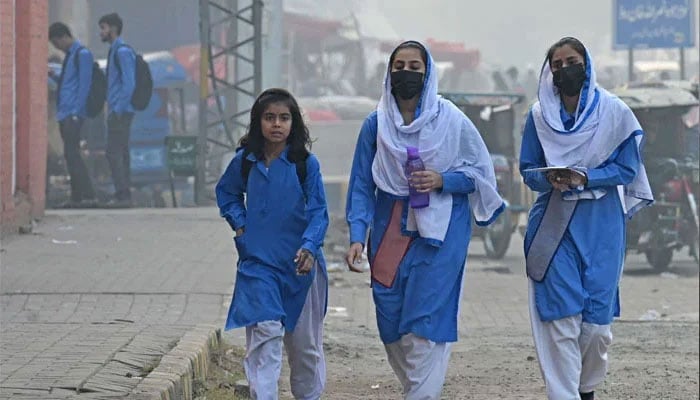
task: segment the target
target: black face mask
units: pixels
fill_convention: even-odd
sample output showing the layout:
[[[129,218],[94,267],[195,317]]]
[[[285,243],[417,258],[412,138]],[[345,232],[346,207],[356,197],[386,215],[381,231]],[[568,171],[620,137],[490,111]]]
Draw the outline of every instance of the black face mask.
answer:
[[[398,71],[391,72],[391,80],[392,94],[399,96],[401,99],[408,100],[413,98],[422,92],[424,84],[424,74],[419,72],[407,70],[400,70]]]
[[[584,64],[580,63],[567,66],[553,72],[553,84],[561,90],[566,96],[575,96],[579,94],[586,78],[586,73]]]

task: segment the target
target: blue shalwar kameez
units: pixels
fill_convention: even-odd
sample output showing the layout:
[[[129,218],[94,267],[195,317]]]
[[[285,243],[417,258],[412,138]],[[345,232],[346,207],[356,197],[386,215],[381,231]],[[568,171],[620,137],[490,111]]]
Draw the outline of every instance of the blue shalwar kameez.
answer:
[[[414,121],[405,125],[391,91],[389,73],[385,79],[383,94],[377,109],[365,121],[360,131],[354,156],[346,207],[351,243],[365,243],[369,229],[368,256],[373,270],[378,267],[373,262],[393,216],[400,215],[400,235],[413,238],[398,264],[392,283],[372,279],[372,289],[380,338],[384,342],[389,362],[403,386],[405,399],[439,399],[446,373],[451,346],[458,338],[458,314],[473,212],[478,224],[488,225],[506,208],[496,189],[495,175],[489,154],[477,130],[468,118],[451,103],[437,96],[437,76],[433,61],[428,52],[424,87]],[[430,206],[419,210],[410,209],[408,199],[408,183],[403,170],[407,145],[418,148],[428,170],[438,171],[442,176],[443,184],[440,190],[430,192]],[[400,214],[393,210],[398,203]]]
[[[306,159],[307,174],[302,188],[294,163],[289,161],[286,150],[267,167],[251,153],[247,158],[253,164],[247,179],[247,187],[241,172],[243,151],[238,151],[216,187],[217,199],[221,214],[235,230],[245,228],[244,233],[234,239],[239,258],[234,291],[225,329],[246,327],[247,351],[245,366],[253,397],[259,399],[277,399],[277,382],[280,374],[283,342],[290,358],[292,392],[297,399],[319,399],[325,384],[325,364],[322,346],[322,327],[326,304],[327,285],[325,260],[321,249],[329,221],[319,162],[313,154]],[[295,254],[302,247],[315,256],[316,265],[308,275],[296,274]]]
[[[640,205],[647,205],[652,199],[639,151],[642,132],[631,111],[618,99],[596,86],[592,63],[589,56],[586,64],[587,78],[580,95],[579,108],[572,114],[567,113],[552,85],[549,64],[545,63],[540,83],[540,99],[529,113],[524,129],[521,149],[520,168],[525,184],[540,194],[530,211],[524,243],[526,258],[539,230],[548,228],[541,226],[550,201],[576,201],[562,236],[552,240],[553,255],[542,280],[529,275],[531,324],[536,348],[549,399],[579,399],[580,393],[591,393],[604,380],[607,370],[607,350],[612,341],[610,324],[620,312],[618,287],[622,272],[625,254],[625,222]],[[548,181],[544,172],[525,170],[553,166],[586,167],[587,185],[562,193],[556,191]],[[548,147],[540,141],[545,137]]]

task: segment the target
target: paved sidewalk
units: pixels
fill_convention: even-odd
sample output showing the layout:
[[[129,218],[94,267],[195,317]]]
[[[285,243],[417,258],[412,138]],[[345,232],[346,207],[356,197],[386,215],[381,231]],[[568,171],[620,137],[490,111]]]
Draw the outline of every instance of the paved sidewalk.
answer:
[[[230,297],[234,275],[234,252],[226,227],[213,208],[159,210],[126,210],[52,211],[35,229],[34,234],[10,237],[2,242],[0,276],[1,302],[0,335],[0,398],[50,398],[61,399],[123,397],[132,392],[146,374],[158,365],[158,360],[178,343],[183,336],[201,324],[220,326]]]
[[[232,288],[235,271],[233,246],[229,229],[212,208],[156,210],[74,211],[50,212],[31,235],[15,236],[3,241],[0,252],[0,399],[89,399],[122,398],[137,391],[143,375],[156,368],[161,357],[177,345],[190,344],[183,337],[204,323],[213,329],[222,325]],[[455,345],[444,398],[513,398],[512,393],[525,390],[520,398],[542,398],[542,385],[532,347],[527,310],[527,290],[519,239],[516,235],[506,258],[495,262],[484,258],[478,241],[470,252],[461,317],[461,340]],[[661,398],[683,398],[697,387],[698,265],[686,257],[679,257],[668,274],[654,273],[639,256],[630,256],[622,286],[623,310],[622,322],[615,325],[616,341],[612,367],[616,378],[604,386],[604,398],[629,398],[626,393],[639,393],[637,386],[665,382],[688,391],[675,396],[663,395],[662,389],[645,389],[649,393],[660,393]],[[328,360],[327,398],[342,400],[353,398],[394,398],[399,390],[379,342],[367,275],[332,272],[325,336]],[[225,337],[234,344],[242,344],[242,330],[229,331]],[[281,398],[289,398],[288,383],[283,378]],[[328,240],[327,253],[338,244],[341,252],[344,246]]]

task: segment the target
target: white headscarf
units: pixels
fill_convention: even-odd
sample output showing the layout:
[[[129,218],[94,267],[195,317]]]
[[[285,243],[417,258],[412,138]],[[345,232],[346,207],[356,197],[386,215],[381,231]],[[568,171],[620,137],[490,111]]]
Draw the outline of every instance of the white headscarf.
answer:
[[[564,166],[585,169],[597,168],[610,157],[623,142],[634,135],[639,149],[642,138],[642,128],[633,113],[624,102],[597,85],[595,71],[591,57],[586,50],[586,77],[575,114],[575,123],[570,130],[565,129],[560,114],[562,103],[558,90],[553,83],[553,76],[548,59],[544,62],[541,73],[538,93],[539,101],[534,104],[532,111],[538,137],[541,143],[548,166]],[[643,206],[651,204],[653,197],[644,166],[640,164],[637,175],[629,185],[618,187],[625,212],[630,216]],[[606,193],[603,189],[597,189],[579,194],[578,198],[600,198]]]
[[[409,186],[403,169],[407,158],[406,149],[409,145],[417,148],[427,169],[441,173],[458,171],[475,180],[476,191],[468,196],[476,222],[483,225],[491,223],[502,209],[504,203],[497,191],[495,175],[490,155],[480,135],[473,124],[454,104],[437,95],[438,80],[436,67],[431,56],[426,50],[428,60],[424,81],[424,88],[420,99],[416,117],[410,125],[405,125],[395,99],[391,92],[390,64],[385,75],[382,95],[377,110],[378,123],[377,150],[372,168],[374,180],[379,189],[393,195],[405,197],[409,195]],[[422,237],[442,242],[445,238],[451,217],[453,194],[431,191],[429,207],[415,210],[409,207],[406,231],[417,231]]]

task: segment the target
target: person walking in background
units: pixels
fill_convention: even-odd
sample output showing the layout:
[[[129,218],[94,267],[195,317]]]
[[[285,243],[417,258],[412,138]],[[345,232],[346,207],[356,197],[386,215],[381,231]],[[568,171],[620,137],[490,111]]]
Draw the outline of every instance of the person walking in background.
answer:
[[[55,22],[49,28],[49,39],[53,46],[65,53],[60,75],[57,79],[56,112],[56,117],[64,147],[63,151],[70,180],[70,201],[61,207],[66,208],[92,208],[97,206],[97,200],[88,170],[81,154],[80,144],[81,140],[81,130],[84,121],[87,116],[86,110],[88,97],[92,80],[93,64],[93,54],[73,37],[68,26],[60,22]]]
[[[124,22],[116,12],[102,16],[99,21],[100,35],[102,41],[110,44],[107,62],[107,99],[108,107],[106,156],[108,160],[115,189],[115,197],[107,203],[107,207],[122,208],[132,207],[130,174],[130,160],[129,143],[131,127],[135,111],[131,103],[131,99],[135,89],[135,71],[136,55],[133,49],[126,44],[121,37]]]
[[[326,373],[322,339],[327,293],[327,273],[322,247],[329,221],[323,183],[318,159],[309,152],[311,141],[296,100],[285,89],[267,89],[257,98],[252,107],[248,132],[240,141],[241,146],[216,186],[216,195],[220,213],[234,230],[238,261],[234,292],[224,329],[246,328],[246,352],[244,366],[253,399],[278,399],[278,379],[281,372],[283,343],[287,352],[290,368],[291,391],[296,399],[316,400],[320,398],[325,386]]]
[[[539,100],[531,109],[524,129],[520,161],[520,170],[526,184],[539,195],[530,212],[524,243],[529,289],[531,323],[535,346],[548,397],[552,400],[573,399],[592,400],[597,386],[603,382],[608,368],[608,349],[612,341],[611,323],[620,310],[618,286],[621,278],[625,252],[625,222],[640,208],[651,203],[653,198],[639,152],[643,134],[639,123],[627,105],[597,85],[595,71],[590,54],[579,40],[567,36],[552,45],[546,56],[539,82]],[[542,171],[541,167],[570,167]]]
[[[489,152],[474,125],[454,104],[438,96],[438,72],[434,61],[425,47],[416,41],[401,43],[391,54],[382,85],[382,94],[377,110],[368,116],[360,131],[354,155],[347,198],[346,215],[350,233],[350,247],[345,260],[352,271],[361,272],[357,264],[361,259],[368,229],[370,228],[367,253],[371,265],[372,287],[380,339],[384,344],[389,363],[402,384],[406,400],[439,400],[443,387],[452,343],[458,340],[458,314],[467,250],[471,235],[472,210],[478,225],[489,225],[506,207],[497,191],[495,175]],[[409,158],[423,160],[425,169],[408,174],[404,168]]]

